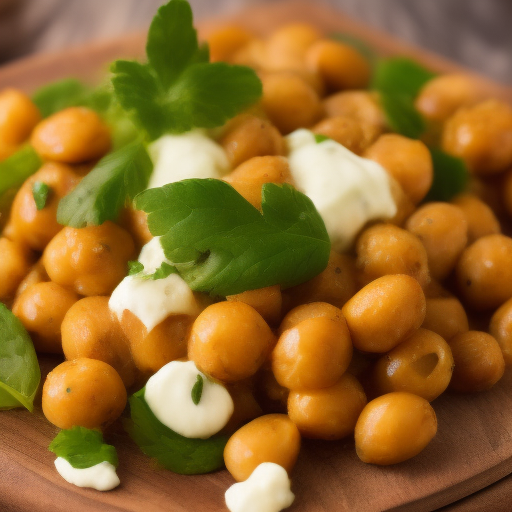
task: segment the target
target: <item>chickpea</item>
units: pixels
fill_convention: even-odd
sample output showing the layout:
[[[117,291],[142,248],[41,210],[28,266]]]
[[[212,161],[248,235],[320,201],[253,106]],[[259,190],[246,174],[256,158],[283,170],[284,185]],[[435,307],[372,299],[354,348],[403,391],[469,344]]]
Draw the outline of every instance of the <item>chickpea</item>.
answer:
[[[415,210],[415,205],[413,202],[403,189],[396,179],[389,175],[389,179],[390,191],[397,210],[395,216],[387,220],[388,222],[397,226],[402,227],[407,219]]]
[[[208,42],[211,62],[215,62],[222,61],[229,62],[230,58],[240,49],[249,43],[254,37],[250,32],[238,26],[230,25],[219,28],[208,36]]]
[[[64,227],[48,244],[43,254],[43,263],[50,278],[58,284],[71,288],[79,294],[89,296],[110,294],[127,273],[127,263],[134,255],[134,244],[132,238],[125,230],[109,221],[99,226],[91,226],[78,229],[70,227]]]
[[[13,145],[5,143],[0,138],[0,162],[8,158],[13,154],[15,153],[18,148],[18,146]]]
[[[279,285],[275,285],[255,290],[251,290],[225,297],[228,301],[241,302],[245,303],[254,308],[263,318],[268,324],[273,325],[277,324],[281,318],[282,298],[281,290]]]
[[[154,237],[149,230],[147,222],[147,214],[143,211],[130,208],[126,208],[122,211],[120,225],[130,233],[135,243],[138,253],[140,249]]]
[[[317,124],[312,129],[313,132],[323,135],[332,139],[344,146],[355,154],[361,155],[367,146],[366,134],[360,121],[348,116],[338,116],[324,119]]]
[[[12,311],[21,321],[31,336],[36,352],[57,353],[62,353],[61,326],[63,319],[70,307],[78,301],[79,296],[73,292],[66,289],[53,282],[42,282],[33,285],[15,299]]]
[[[261,407],[256,400],[253,393],[252,384],[245,381],[243,381],[227,386],[227,388],[233,401],[234,407],[233,413],[228,422],[219,433],[221,435],[231,435],[245,423],[263,415],[263,412]]]
[[[356,266],[361,272],[361,277],[363,285],[381,276],[392,274],[405,274],[415,278],[423,288],[430,283],[427,253],[421,241],[413,234],[396,226],[389,224],[376,224],[363,231],[356,242],[356,251],[357,255]]]
[[[300,448],[300,435],[296,425],[284,414],[268,414],[255,419],[238,430],[231,436],[224,450],[224,459],[226,467],[235,480],[240,481],[246,480],[258,465],[265,462],[273,462],[285,468],[290,475],[296,461]]]
[[[312,126],[321,115],[321,104],[317,93],[305,80],[298,75],[287,71],[266,73],[262,76],[263,90],[262,106],[271,121],[283,134],[287,134],[299,128]]]
[[[449,384],[452,374],[454,362],[450,347],[442,337],[432,331],[420,328],[408,338],[378,360],[373,371],[373,383],[379,395],[395,391],[406,391],[422,397],[428,401],[432,401],[445,391]]]
[[[328,88],[333,91],[338,91],[344,89],[360,89],[365,88],[368,84],[370,77],[371,70],[368,62],[354,47],[334,40],[322,39],[312,44],[306,54],[306,63],[311,70],[318,72],[325,82]]]
[[[13,297],[16,290],[23,279],[30,269],[31,263],[31,254],[25,247],[17,242],[12,241],[4,237],[0,237],[0,260],[2,263],[2,278],[0,281],[0,301],[5,302],[9,300]]]
[[[288,389],[278,383],[273,373],[270,368],[263,367],[258,373],[256,377],[256,384],[257,398],[265,413],[282,413],[286,414],[287,410],[287,401],[289,393]]]
[[[511,298],[496,310],[491,319],[489,328],[489,332],[497,341],[501,348],[506,365],[508,366],[512,365],[512,299]]]
[[[15,147],[22,143],[28,139],[33,129],[40,120],[41,117],[39,111],[29,97],[21,91],[11,88],[5,88],[0,93],[0,143],[5,147]]]
[[[358,292],[343,306],[342,311],[348,326],[354,347],[362,351],[368,352],[383,353],[389,351],[416,331],[424,321],[426,306],[424,294],[418,282],[410,276],[404,275],[389,275],[378,278],[367,285]]]
[[[275,343],[274,335],[260,314],[250,306],[241,302],[224,301],[214,304],[206,308],[198,317],[193,324],[188,345],[188,353],[189,359],[193,360],[199,369],[208,375],[224,382],[234,382],[254,375],[266,358]]]
[[[297,326],[301,322],[311,318],[326,317],[332,320],[344,322],[344,320],[341,309],[338,308],[328,303],[322,302],[311,302],[313,303],[304,304],[296,307],[289,312],[282,321],[279,328],[279,333],[281,334],[287,330]]]
[[[116,316],[109,308],[108,302],[110,298],[102,296],[84,297],[69,308],[63,320],[61,328],[62,336],[62,348],[66,359],[71,360],[82,358],[88,358],[102,361],[113,367],[122,379],[125,386],[129,388],[135,381],[135,366],[130,351],[129,343]]]
[[[507,103],[496,100],[488,100],[474,106],[460,109],[446,121],[442,135],[442,146],[445,151],[464,160],[472,173],[481,176],[486,176],[502,172],[512,165],[512,108]]]
[[[512,216],[512,168],[504,174],[503,182],[501,188],[500,194],[502,199],[503,206],[506,213],[510,216]],[[499,201],[497,201],[500,206]],[[489,203],[493,204],[494,207],[494,203]]]
[[[278,383],[285,387],[295,390],[309,390],[329,387],[335,384],[346,370],[352,357],[352,345],[348,329],[345,320],[341,318],[335,320],[325,316],[306,319],[282,333],[271,355],[272,369]]]
[[[108,152],[111,146],[111,138],[108,128],[94,111],[84,107],[71,107],[54,114],[39,123],[34,130],[31,137],[31,142],[35,149],[43,158],[65,163],[79,163],[100,158]]]
[[[441,202],[427,203],[413,213],[406,223],[406,229],[418,237],[426,249],[431,277],[438,280],[444,280],[453,269],[467,243],[467,221],[462,211],[456,206]]]
[[[253,115],[246,115],[238,123],[234,123],[224,134],[219,142],[225,151],[232,168],[234,168],[246,161],[254,157],[272,155],[284,155],[285,151],[284,143],[284,139],[275,126],[272,125],[269,121]]]
[[[474,331],[469,331],[457,335],[449,341],[455,364],[453,375],[450,384],[450,388],[459,392],[477,392],[489,389],[500,380],[504,373],[505,367],[504,357],[499,344],[491,335],[484,332]]]
[[[15,299],[17,298],[28,289],[32,286],[36,284],[46,282],[50,280],[40,258],[35,264],[34,264],[28,272],[20,283],[16,291]]]
[[[422,327],[436,333],[441,336],[444,340],[448,341],[456,335],[469,330],[468,318],[464,309],[460,301],[455,297],[447,296],[449,297],[435,297],[426,299],[426,314]]]
[[[291,175],[286,158],[279,156],[264,156],[260,157],[254,157],[241,164],[223,179],[231,185],[248,201],[257,208],[261,209],[262,195],[262,188],[265,183],[291,183]]]
[[[494,213],[490,207],[475,195],[470,193],[463,193],[452,199],[451,203],[461,209],[466,219],[468,230],[468,244],[472,243],[476,240],[487,235],[500,233],[501,229],[500,224]]]
[[[404,191],[415,204],[419,203],[426,195],[430,189],[433,179],[433,167],[431,155],[425,144],[418,140],[413,140],[397,134],[384,134],[367,149],[364,156],[375,161],[384,167],[388,173],[396,179]]]
[[[291,420],[296,424],[302,437],[329,440],[340,439],[352,434],[359,416],[367,402],[365,393],[360,383],[353,375],[346,373],[331,387],[316,390],[300,391],[291,391],[288,400],[288,413]]]
[[[64,227],[57,222],[57,210],[60,199],[69,193],[78,183],[80,179],[68,165],[56,163],[46,163],[33,175],[26,180],[16,195],[11,210],[11,222],[17,238],[25,244],[35,250],[42,251],[53,237]],[[46,203],[42,209],[38,209],[35,202],[33,188],[36,183],[44,183],[50,188]]]
[[[512,297],[512,268],[510,264],[512,260],[512,238],[499,234],[483,236],[465,249],[456,265],[456,279],[463,300],[471,307],[478,310],[483,310],[496,308]]]
[[[249,66],[257,70],[265,68],[267,56],[266,47],[266,43],[262,39],[254,38],[233,53],[230,59],[233,64]]]
[[[357,454],[363,462],[381,465],[395,464],[409,459],[420,453],[434,437],[437,431],[437,421],[435,413],[428,401],[416,395],[405,392],[392,392],[379,397],[369,402],[362,411],[355,427],[355,441]]]

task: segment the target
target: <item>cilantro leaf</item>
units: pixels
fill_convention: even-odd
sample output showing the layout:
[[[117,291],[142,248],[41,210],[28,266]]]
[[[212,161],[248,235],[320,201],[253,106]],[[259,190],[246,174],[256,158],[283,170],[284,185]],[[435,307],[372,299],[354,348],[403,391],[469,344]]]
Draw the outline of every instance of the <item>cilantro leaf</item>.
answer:
[[[104,157],[96,166],[78,185],[74,190],[60,201],[57,212],[57,219],[60,224],[79,228],[88,225],[98,225],[108,220],[116,220],[121,208],[125,205],[127,198],[133,199],[137,193],[146,188],[152,169],[152,163],[143,144],[136,141]]]
[[[115,447],[104,443],[102,433],[97,430],[93,430],[78,426],[75,426],[67,430],[61,430],[53,440],[49,446],[49,450],[53,452],[57,457],[61,457],[65,459],[70,463],[72,467],[80,469],[88,468],[105,461],[110,463],[117,468],[118,464],[118,459]]]
[[[415,108],[413,100],[409,96],[397,94],[380,93],[380,102],[385,114],[387,122],[392,131],[413,139],[419,139],[426,129],[426,124],[423,118]]]
[[[16,188],[22,185],[25,180],[37,171],[42,164],[42,160],[30,145],[26,145],[17,151],[12,155],[6,159],[0,162],[0,196],[12,188]]]
[[[50,193],[52,189],[45,183],[40,181],[36,181],[33,185],[32,190],[33,197],[36,204],[37,210],[42,210],[46,205],[47,200]]]
[[[198,374],[197,377],[196,382],[193,387],[191,391],[191,396],[192,400],[195,405],[198,405],[201,399],[204,383],[203,378],[202,376]]]
[[[140,273],[144,270],[144,266],[141,262],[137,261],[128,261],[128,275],[136,275]]]
[[[144,399],[144,388],[133,395],[129,399],[131,419],[124,422],[124,426],[130,436],[145,454],[156,459],[163,467],[180,474],[201,474],[210,472],[224,467],[223,453],[228,437],[216,435],[207,439],[187,438],[178,434],[164,425],[156,418]]]
[[[162,236],[161,243],[166,256],[193,290],[208,292],[213,295],[227,296],[249,290],[279,284],[284,287],[290,287],[311,279],[326,267],[330,250],[330,241],[323,222],[310,199],[289,185],[264,184],[262,196],[262,214],[225,182],[212,179],[191,179],[144,191],[135,198],[136,208],[147,212],[149,229],[156,236]]]

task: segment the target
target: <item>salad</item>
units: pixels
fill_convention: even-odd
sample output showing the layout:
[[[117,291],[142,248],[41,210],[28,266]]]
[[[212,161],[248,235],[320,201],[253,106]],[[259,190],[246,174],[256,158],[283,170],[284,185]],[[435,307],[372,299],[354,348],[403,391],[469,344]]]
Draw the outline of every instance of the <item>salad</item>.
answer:
[[[92,89],[72,79],[50,84],[29,97],[14,89],[0,90],[0,257],[5,266],[0,285],[0,409],[33,408],[36,394],[42,385],[42,409],[47,420],[60,430],[48,448],[56,455],[55,468],[70,484],[107,491],[119,485],[117,451],[108,439],[112,426],[121,425],[142,451],[167,470],[182,474],[201,474],[226,468],[237,483],[225,491],[229,511],[276,512],[293,505],[293,469],[303,441],[353,438],[361,463],[395,465],[421,453],[437,433],[435,399],[448,389],[464,393],[486,391],[499,381],[512,360],[512,239],[501,233],[512,211],[512,107],[488,97],[473,78],[461,75],[439,76],[406,58],[379,59],[371,49],[342,35],[327,38],[308,25],[283,26],[264,41],[239,28],[226,26],[200,45],[187,0],[170,0],[156,15],[147,34],[147,62],[114,61],[108,83]],[[37,354],[63,354],[64,360],[42,382]],[[471,317],[484,318],[484,331],[471,326]]]

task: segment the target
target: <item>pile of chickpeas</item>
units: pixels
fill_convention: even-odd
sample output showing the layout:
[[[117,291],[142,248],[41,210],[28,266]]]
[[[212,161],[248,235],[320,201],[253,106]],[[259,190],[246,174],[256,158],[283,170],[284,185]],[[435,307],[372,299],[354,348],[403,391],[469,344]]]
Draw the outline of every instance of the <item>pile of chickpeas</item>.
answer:
[[[436,415],[430,403],[448,388],[462,393],[489,390],[512,362],[512,238],[503,234],[512,213],[512,107],[487,96],[473,78],[458,74],[440,76],[425,84],[415,104],[428,123],[428,141],[465,161],[471,176],[467,190],[447,202],[422,202],[433,181],[432,159],[425,143],[390,132],[377,92],[367,90],[372,70],[363,56],[350,45],[327,39],[311,26],[296,24],[280,28],[263,40],[238,27],[225,27],[209,37],[212,60],[253,66],[263,82],[263,97],[257,105],[233,119],[214,135],[228,156],[232,170],[224,179],[257,208],[261,208],[261,187],[266,182],[294,184],[286,158],[286,135],[302,127],[335,140],[357,154],[378,162],[389,174],[398,211],[394,218],[366,224],[349,250],[342,254],[332,251],[327,268],[312,280],[284,291],[279,286],[247,291],[210,304],[196,317],[172,314],[148,333],[141,321],[127,309],[119,320],[108,308],[109,295],[127,273],[127,264],[151,238],[144,213],[126,207],[117,221],[78,229],[56,223],[57,204],[110,149],[109,129],[94,111],[82,107],[68,108],[43,120],[27,95],[11,89],[0,92],[0,155],[5,158],[28,140],[45,162],[18,190],[9,212],[2,212],[0,300],[8,304],[30,333],[38,352],[63,354],[66,360],[50,373],[43,387],[42,411],[56,427],[106,428],[124,411],[128,393],[138,389],[168,361],[190,358],[204,374],[228,387],[235,404],[234,415],[222,432],[231,435],[225,450],[225,465],[236,480],[245,480],[260,462],[276,462],[291,472],[303,438],[334,440],[354,435],[357,453],[365,463],[394,464],[418,454],[437,432]],[[31,187],[38,180],[48,184],[51,191],[45,208],[36,209]]]

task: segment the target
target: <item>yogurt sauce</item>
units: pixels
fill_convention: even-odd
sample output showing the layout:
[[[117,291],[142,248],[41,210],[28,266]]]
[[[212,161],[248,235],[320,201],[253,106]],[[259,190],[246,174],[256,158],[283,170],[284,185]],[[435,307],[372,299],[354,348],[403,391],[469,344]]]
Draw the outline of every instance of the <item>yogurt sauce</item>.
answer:
[[[100,491],[105,491],[113,489],[119,485],[120,481],[116,473],[116,468],[111,463],[104,461],[88,468],[74,468],[65,458],[59,457],[53,462],[58,472],[66,481],[79,487],[84,487],[93,488]]]
[[[340,252],[349,248],[360,229],[370,220],[391,218],[396,214],[397,208],[392,196],[389,177],[384,168],[374,161],[359,157],[340,144],[332,140],[326,140],[317,144],[313,133],[305,129],[299,129],[287,136],[289,152],[288,156],[291,173],[296,186],[311,199],[324,221],[334,249]]]
[[[226,505],[231,512],[278,512],[290,506],[293,502],[295,497],[290,488],[290,482],[286,470],[281,466],[274,463],[267,462],[258,465],[246,481],[234,484],[226,491],[225,496]]]

